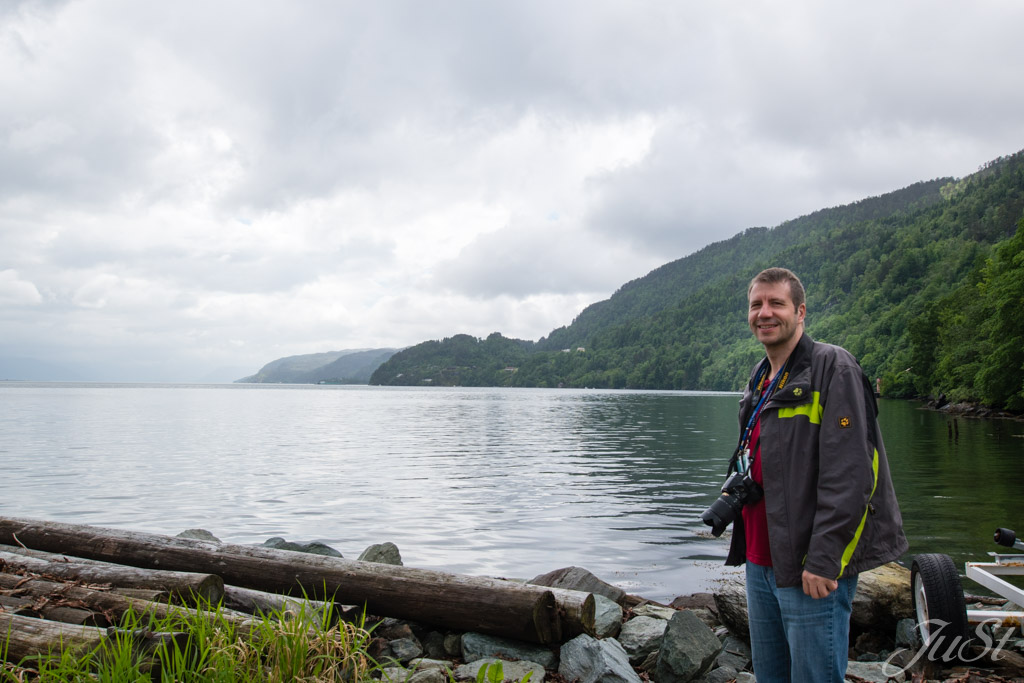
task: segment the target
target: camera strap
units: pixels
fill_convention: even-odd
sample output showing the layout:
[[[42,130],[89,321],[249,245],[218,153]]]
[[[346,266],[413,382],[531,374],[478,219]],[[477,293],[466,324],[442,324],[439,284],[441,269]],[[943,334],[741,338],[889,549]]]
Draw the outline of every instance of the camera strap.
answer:
[[[730,469],[736,467],[737,460],[741,460],[748,448],[753,429],[759,418],[760,413],[768,400],[776,390],[785,386],[789,374],[788,370],[789,358],[767,387],[765,386],[770,370],[770,362],[766,359],[758,370],[755,380],[755,391],[759,393],[759,398],[743,432],[735,453],[730,463]],[[744,472],[747,466],[744,462]]]

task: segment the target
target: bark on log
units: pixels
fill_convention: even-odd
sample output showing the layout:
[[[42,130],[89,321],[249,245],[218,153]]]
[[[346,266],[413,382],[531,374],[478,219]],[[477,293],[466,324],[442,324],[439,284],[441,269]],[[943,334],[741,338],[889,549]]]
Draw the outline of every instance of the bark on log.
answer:
[[[556,588],[547,588],[552,592],[561,618],[563,631],[562,638],[567,640],[584,633],[591,635],[596,634],[596,602],[593,594],[579,591]]]
[[[30,616],[75,625],[83,625],[101,627],[107,627],[111,625],[109,619],[103,614],[87,609],[59,605],[55,605],[48,601],[33,600],[25,597],[16,597],[0,594],[0,610],[23,616]]]
[[[56,555],[49,559],[0,550],[0,566],[59,578],[98,584],[114,584],[124,588],[140,588],[170,591],[186,602],[194,603],[197,597],[215,605],[223,599],[225,582],[216,574],[200,574],[191,572],[154,570],[98,562],[82,563],[66,562],[63,557]]]
[[[158,602],[165,603],[170,602],[173,596],[171,592],[166,590],[134,588],[123,588],[116,586],[112,586],[110,591],[132,599],[153,602]]]
[[[330,610],[330,624],[340,620],[350,621],[363,612],[360,608],[313,600],[306,600],[286,595],[227,585],[223,605],[229,609],[253,615],[275,616],[279,614],[287,616],[297,614],[304,609],[311,609],[320,614]]]
[[[106,629],[89,626],[77,626],[30,617],[0,612],[0,631],[7,639],[5,660],[17,664],[26,658],[66,651],[82,655],[98,647],[106,636]]]
[[[223,587],[223,604],[225,608],[253,615],[262,614],[269,615],[301,609],[304,604],[315,609],[324,609],[329,604],[320,601],[310,600],[234,586]],[[150,571],[126,567],[122,565],[69,555],[64,553],[54,553],[17,546],[0,545],[0,567],[3,567],[4,552],[66,565],[86,565],[122,569],[130,569],[135,572]],[[135,588],[112,584],[111,590],[127,597],[153,602],[166,602],[172,598],[172,592],[166,588]],[[353,606],[343,606],[334,604],[335,618],[343,619],[351,615],[349,611],[362,613],[360,609]],[[20,563],[15,560],[10,564],[37,573],[43,573],[43,566],[30,563]],[[175,576],[176,572],[165,572],[166,575]],[[115,584],[116,576],[108,583]]]
[[[70,603],[79,606],[84,611],[89,611],[103,615],[110,622],[119,624],[125,613],[131,610],[138,615],[151,615],[159,620],[177,614],[192,616],[200,615],[215,622],[218,618],[234,624],[245,633],[253,621],[249,615],[222,608],[215,612],[207,611],[200,612],[189,607],[128,597],[112,590],[102,590],[36,577],[27,577],[0,573],[0,589],[12,595],[34,598],[33,602],[47,601],[52,605],[63,606]],[[64,620],[50,619],[55,622]]]
[[[549,644],[563,641],[563,622],[570,622],[578,610],[566,609],[560,618],[552,590],[491,578],[461,576],[449,573],[269,549],[54,522],[0,517],[0,543],[23,545],[30,548],[143,567],[219,574],[228,584],[270,592],[286,593],[362,606],[372,615],[397,617],[448,628],[486,633],[520,640]],[[565,633],[587,631],[583,623],[566,623]]]
[[[55,553],[32,549],[19,545],[12,545],[0,544],[0,551],[8,552],[34,558],[68,563],[89,564],[111,564],[95,560],[84,558],[71,556],[63,553]]]
[[[150,656],[155,649],[174,640],[182,650],[187,646],[188,633],[164,633],[134,632],[129,634],[115,629],[73,625],[0,612],[0,632],[7,637],[6,650],[2,650],[7,661],[16,664],[28,663],[31,658],[48,656],[68,652],[79,656],[97,649],[105,640],[118,635],[127,635],[135,640],[142,656],[140,669],[144,672],[150,670],[154,662]]]
[[[26,596],[38,605],[66,605],[70,603],[90,611],[106,615],[108,621],[117,623],[127,610],[134,608],[137,613],[152,612],[158,617],[166,616],[167,605],[132,599],[111,591],[95,589],[33,576],[22,576],[6,573],[0,573],[0,589],[12,596]],[[57,618],[50,621],[63,621]]]

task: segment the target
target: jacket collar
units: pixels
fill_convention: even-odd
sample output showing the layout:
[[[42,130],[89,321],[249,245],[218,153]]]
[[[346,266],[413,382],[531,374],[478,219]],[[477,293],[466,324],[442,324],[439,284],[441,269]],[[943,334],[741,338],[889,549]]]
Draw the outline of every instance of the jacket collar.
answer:
[[[814,341],[810,336],[804,333],[786,364],[785,370],[789,375],[784,384],[772,397],[771,401],[791,401],[800,402],[809,398],[811,360]]]

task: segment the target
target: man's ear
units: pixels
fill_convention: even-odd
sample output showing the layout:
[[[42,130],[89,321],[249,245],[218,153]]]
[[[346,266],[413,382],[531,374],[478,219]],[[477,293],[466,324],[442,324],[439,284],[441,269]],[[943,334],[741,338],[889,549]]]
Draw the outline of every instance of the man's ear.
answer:
[[[803,323],[805,318],[806,312],[806,303],[801,303],[797,310],[797,323]]]

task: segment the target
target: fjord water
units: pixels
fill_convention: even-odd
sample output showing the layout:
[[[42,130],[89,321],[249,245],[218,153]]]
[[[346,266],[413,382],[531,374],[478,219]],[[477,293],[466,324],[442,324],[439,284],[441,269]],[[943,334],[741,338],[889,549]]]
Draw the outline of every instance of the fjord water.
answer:
[[[679,392],[278,385],[124,385],[0,383],[0,515],[73,522],[173,535],[187,528],[203,527],[229,543],[259,543],[275,535],[294,541],[323,541],[353,559],[371,543],[396,542],[406,565],[470,574],[526,578],[565,566],[578,565],[627,590],[658,601],[709,588],[722,574],[727,541],[710,537],[698,516],[717,495],[736,436],[737,395]],[[1024,527],[1019,498],[1024,479],[1020,464],[1024,423],[958,419],[958,440],[948,436],[950,418],[902,401],[882,401],[881,419],[912,552],[946,552],[958,562],[985,558],[995,526]]]

